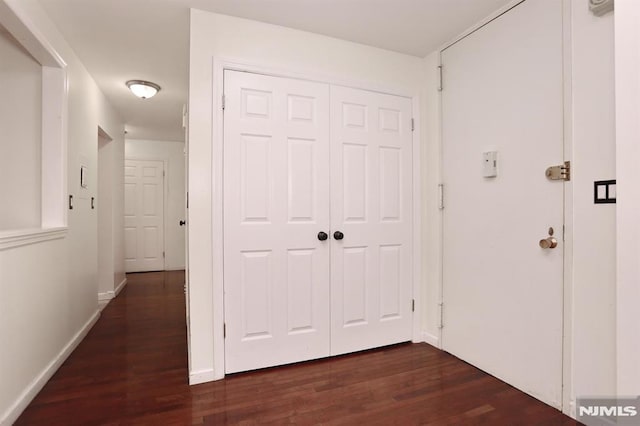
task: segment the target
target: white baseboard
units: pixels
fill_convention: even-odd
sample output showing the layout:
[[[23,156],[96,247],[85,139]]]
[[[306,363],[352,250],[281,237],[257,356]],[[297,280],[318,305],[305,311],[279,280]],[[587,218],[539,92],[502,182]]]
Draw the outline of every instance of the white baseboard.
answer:
[[[208,370],[203,370],[192,372],[190,372],[189,377],[189,384],[194,385],[213,381],[219,378],[215,374],[213,368]]]
[[[2,416],[0,419],[0,425],[10,425],[14,423],[30,403],[67,358],[84,338],[100,317],[100,311],[96,311],[92,316],[68,343],[62,350],[25,389],[16,400]]]
[[[108,302],[109,301],[115,297],[115,292],[113,291],[106,291],[108,292],[98,293],[98,300],[99,302],[106,301]]]
[[[439,349],[441,349],[439,336],[435,335],[434,335],[423,330],[422,335],[423,341],[430,345],[435,347]]]
[[[567,411],[566,407],[563,411],[564,414],[574,419],[578,418],[577,417],[577,404],[576,399],[571,399],[570,403]]]
[[[118,295],[122,290],[127,283],[127,278],[125,277],[122,282],[118,285],[114,291],[109,291],[101,293],[98,293],[98,298],[100,309],[101,310],[113,299],[118,296]]]
[[[122,281],[116,288],[114,292],[114,297],[117,297],[122,290],[126,285],[127,283],[127,278],[125,277]]]

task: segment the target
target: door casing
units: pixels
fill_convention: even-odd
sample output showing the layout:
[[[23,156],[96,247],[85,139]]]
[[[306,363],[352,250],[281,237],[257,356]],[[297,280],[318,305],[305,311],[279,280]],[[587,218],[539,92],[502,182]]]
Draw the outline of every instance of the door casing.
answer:
[[[224,117],[222,107],[222,95],[224,91],[224,71],[229,70],[262,74],[277,77],[300,79],[350,87],[411,98],[415,125],[412,140],[413,161],[412,165],[413,205],[413,239],[412,244],[413,252],[412,289],[415,301],[415,310],[413,314],[413,342],[424,342],[421,324],[422,311],[424,303],[421,299],[422,269],[421,263],[422,233],[421,220],[422,214],[421,197],[422,191],[421,172],[421,153],[420,105],[418,93],[411,93],[401,87],[386,87],[362,81],[351,81],[336,77],[303,72],[296,72],[290,69],[277,69],[247,61],[235,60],[219,57],[213,57],[213,118],[212,141],[212,240],[213,258],[211,263],[213,284],[213,359],[214,371],[209,380],[217,380],[225,377],[224,317],[224,282],[223,259],[224,244],[223,201],[223,170]],[[199,374],[192,371],[191,376]]]

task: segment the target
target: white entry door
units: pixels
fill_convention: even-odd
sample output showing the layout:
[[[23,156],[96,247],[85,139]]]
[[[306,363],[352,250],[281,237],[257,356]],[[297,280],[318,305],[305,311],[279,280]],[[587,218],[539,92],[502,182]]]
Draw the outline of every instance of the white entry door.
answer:
[[[226,347],[225,366],[228,373],[329,356],[329,239],[319,240],[319,232],[329,233],[329,85],[232,71],[225,71],[224,170],[224,268]]]
[[[551,405],[561,407],[562,373],[563,279],[563,212],[564,182],[547,180],[545,173],[546,167],[563,163],[563,96],[562,3],[555,0],[527,0],[442,52],[443,78],[442,107],[443,117],[444,247],[443,283],[444,311],[442,343],[445,350]],[[484,152],[497,152],[497,177],[484,177]],[[542,248],[538,242],[549,237],[551,227],[558,242],[555,248]]]
[[[125,267],[127,272],[159,271],[164,269],[164,166],[162,161],[136,160],[125,160],[125,181],[124,185],[125,203],[124,223],[125,229]]]
[[[332,242],[331,253],[331,354],[341,354],[411,340],[412,300],[411,282],[412,258],[412,156],[411,99],[337,86],[331,86],[332,153],[331,204]]]

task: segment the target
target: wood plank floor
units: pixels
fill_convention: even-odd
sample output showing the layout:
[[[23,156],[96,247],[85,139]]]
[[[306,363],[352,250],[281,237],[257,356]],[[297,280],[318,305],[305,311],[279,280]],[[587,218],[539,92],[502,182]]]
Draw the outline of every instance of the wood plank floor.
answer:
[[[225,380],[188,387],[183,272],[160,273],[130,274],[126,289],[105,308],[97,324],[17,421],[17,425],[99,425],[136,424],[159,425],[208,424],[292,424],[393,425],[572,425],[579,424],[555,410],[452,356],[424,344],[405,344],[340,357],[228,376]]]

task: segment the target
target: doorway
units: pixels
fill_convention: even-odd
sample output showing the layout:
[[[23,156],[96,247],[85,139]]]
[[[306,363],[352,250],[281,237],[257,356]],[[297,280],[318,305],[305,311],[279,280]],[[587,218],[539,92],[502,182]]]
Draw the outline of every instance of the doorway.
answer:
[[[160,271],[165,270],[164,227],[164,209],[165,189],[164,180],[165,174],[163,162],[150,160],[125,160],[125,181],[124,185],[125,203],[125,262],[126,272],[137,272]]]
[[[564,165],[563,115],[563,52],[562,3],[554,0],[525,1],[441,52],[443,76],[442,106],[444,207],[443,214],[443,349],[557,408],[562,407],[562,364],[564,233],[564,180],[549,180],[545,173],[549,166]]]
[[[410,98],[336,86],[324,83],[226,70],[224,76],[226,106],[224,114],[224,203],[225,369],[227,373],[249,370],[362,350],[412,340],[412,227],[413,221],[412,162],[412,103]]]

